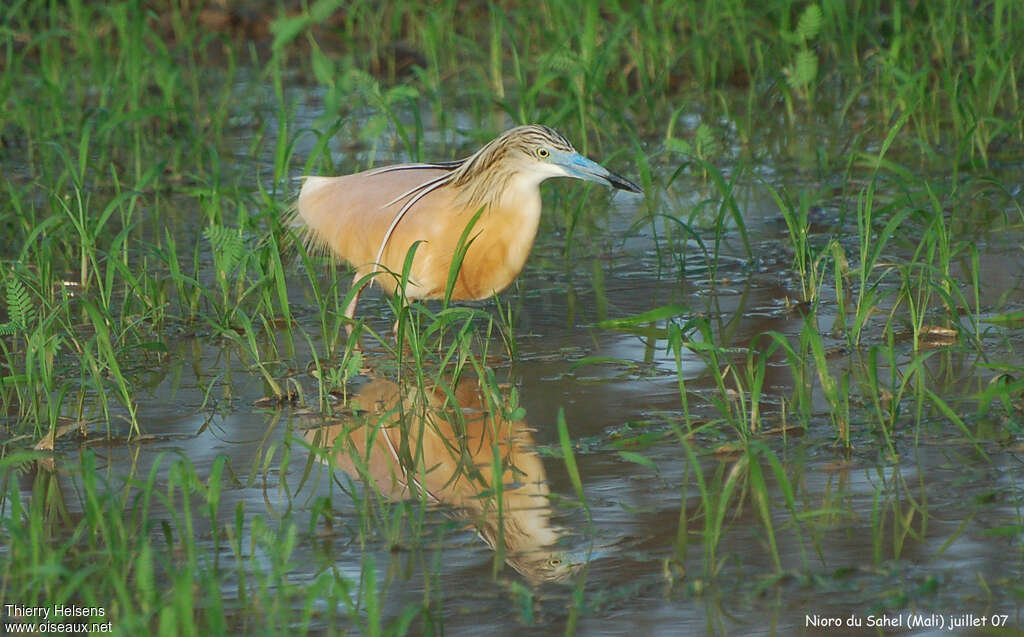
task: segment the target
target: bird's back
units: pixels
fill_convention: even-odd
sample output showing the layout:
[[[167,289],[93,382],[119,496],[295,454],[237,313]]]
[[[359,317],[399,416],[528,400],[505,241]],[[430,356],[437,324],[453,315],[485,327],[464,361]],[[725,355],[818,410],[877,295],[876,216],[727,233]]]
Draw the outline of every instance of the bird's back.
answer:
[[[447,170],[431,168],[410,168],[386,172],[370,171],[335,177],[310,176],[305,178],[297,203],[298,218],[304,223],[308,241],[312,244],[325,247],[358,269],[372,268],[386,234],[403,206],[408,202],[408,197],[395,201],[397,197],[430,180],[445,175]],[[446,193],[435,190],[424,197],[407,212],[403,224],[413,223],[417,208],[440,204]]]

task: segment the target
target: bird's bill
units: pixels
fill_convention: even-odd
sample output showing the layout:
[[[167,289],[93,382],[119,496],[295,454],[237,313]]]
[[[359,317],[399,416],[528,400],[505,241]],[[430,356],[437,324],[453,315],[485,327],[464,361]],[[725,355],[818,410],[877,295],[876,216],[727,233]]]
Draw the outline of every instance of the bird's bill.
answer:
[[[609,171],[599,164],[577,153],[567,153],[561,157],[554,158],[555,162],[566,170],[567,176],[589,181],[600,183],[613,188],[635,193],[642,194],[642,190],[634,183]]]
[[[604,178],[613,188],[639,194],[643,194],[641,188],[634,183],[616,174],[606,171]]]

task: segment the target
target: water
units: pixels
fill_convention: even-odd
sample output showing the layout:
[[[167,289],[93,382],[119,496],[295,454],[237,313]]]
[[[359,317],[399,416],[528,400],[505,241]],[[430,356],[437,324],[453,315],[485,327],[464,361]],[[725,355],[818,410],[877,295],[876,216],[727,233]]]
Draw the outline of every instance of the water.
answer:
[[[677,634],[703,631],[747,635],[864,634],[864,627],[816,627],[808,617],[907,620],[931,614],[1006,616],[1021,622],[1021,442],[998,422],[970,422],[975,444],[943,413],[929,410],[917,428],[909,411],[900,417],[889,445],[873,424],[873,405],[854,402],[851,411],[852,451],[835,446],[837,434],[820,387],[814,390],[810,428],[762,435],[755,444],[777,458],[790,484],[780,484],[765,454],[755,454],[765,491],[754,486],[749,459],[714,403],[723,397],[705,357],[684,349],[679,368],[667,345],[666,320],[654,321],[644,333],[598,325],[671,304],[687,309],[671,321],[705,317],[715,342],[728,348],[765,347],[762,334],[771,330],[795,341],[805,326],[786,228],[765,189],[750,179],[737,191],[756,259],[747,258],[736,230],[728,232],[713,270],[693,237],[686,237],[686,262],[676,259],[684,244],[668,245],[662,228],[643,221],[642,199],[593,193],[576,182],[545,186],[547,221],[524,273],[502,300],[512,305],[518,357],[509,359],[494,338],[489,364],[525,410],[521,419],[506,420],[526,472],[510,482],[505,523],[507,555],[494,558],[502,521],[487,505],[490,438],[479,431],[462,442],[480,444],[470,466],[485,470],[483,481],[418,485],[394,463],[401,439],[376,442],[372,480],[360,481],[356,467],[339,455],[331,469],[305,444],[325,425],[331,441],[348,436],[342,429],[367,414],[325,416],[316,407],[315,381],[305,369],[309,353],[299,343],[289,377],[305,390],[306,404],[275,406],[260,401],[268,394],[260,377],[232,346],[200,334],[168,338],[169,356],[136,385],[143,441],[90,442],[104,476],[145,476],[158,460],[163,480],[175,455],[187,456],[202,477],[223,457],[231,475],[221,508],[278,517],[285,511],[303,522],[326,498],[330,512],[310,528],[303,524],[290,581],[313,580],[326,561],[357,582],[369,556],[375,565],[385,618],[395,620],[401,608],[430,596],[448,634],[548,634],[565,630],[576,585],[583,591],[577,630],[582,634]],[[952,403],[987,386],[1001,363],[1019,366],[1024,339],[1019,329],[987,329],[981,347],[942,347],[926,363],[935,391]],[[1018,307],[1024,298],[1020,229],[977,233],[982,308]],[[395,407],[402,393],[384,348],[367,343],[366,364],[372,371],[352,381],[351,394]],[[768,366],[760,404],[766,424],[785,425],[795,379],[781,351]],[[300,262],[288,266],[294,314],[315,348],[324,348]],[[716,192],[694,175],[674,183],[661,211],[681,215]],[[831,371],[849,371],[852,388],[865,381],[865,352],[845,351],[839,338],[826,337]],[[566,258],[564,226],[550,221],[586,190],[589,216]],[[820,245],[834,233],[852,256],[856,225],[822,207],[815,218]],[[562,410],[572,439],[587,508],[580,507],[558,443],[557,420]],[[392,535],[374,526],[365,545],[357,541],[368,499],[377,510],[406,516]],[[371,294],[359,309],[384,334],[392,319],[383,300]],[[825,286],[818,327],[827,335],[837,318],[835,291]],[[698,472],[704,478],[713,506],[721,508],[721,527],[709,537]],[[678,384],[681,369],[687,394],[694,466],[677,435],[687,427]],[[462,410],[486,410],[472,384],[459,401]],[[706,220],[694,219],[694,229],[706,247],[714,240]],[[772,180],[798,179],[784,166],[771,166]],[[904,345],[893,364],[905,373],[910,349]],[[216,551],[201,527],[195,531],[201,550]],[[64,441],[59,450],[74,458],[80,443]],[[885,314],[869,322],[868,343],[883,323]],[[879,306],[887,311],[906,312],[890,298]],[[744,354],[721,361],[741,367]],[[906,246],[896,240],[892,252],[906,255]],[[892,627],[886,634],[907,634],[907,627]],[[172,515],[157,506],[154,519]],[[280,466],[285,445],[291,461]]]

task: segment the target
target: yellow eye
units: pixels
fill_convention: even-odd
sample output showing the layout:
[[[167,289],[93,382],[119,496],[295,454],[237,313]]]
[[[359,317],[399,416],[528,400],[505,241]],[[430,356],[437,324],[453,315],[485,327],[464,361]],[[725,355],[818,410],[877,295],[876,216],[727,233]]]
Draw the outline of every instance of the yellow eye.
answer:
[[[561,559],[556,558],[553,558],[549,559],[549,565],[552,566],[557,566],[561,564]]]
[[[541,147],[537,149],[536,153],[539,158],[543,159],[548,157],[550,153],[549,152],[546,148]]]

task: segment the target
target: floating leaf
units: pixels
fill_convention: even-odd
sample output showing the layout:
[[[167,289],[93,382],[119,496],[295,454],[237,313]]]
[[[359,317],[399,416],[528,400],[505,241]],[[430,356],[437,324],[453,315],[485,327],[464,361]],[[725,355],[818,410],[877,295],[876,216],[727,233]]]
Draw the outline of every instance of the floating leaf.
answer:
[[[630,327],[653,322],[685,314],[689,312],[689,308],[679,305],[668,305],[653,309],[635,316],[608,320],[599,322],[597,325],[602,328],[613,328]]]
[[[635,452],[627,451],[619,451],[618,455],[625,460],[635,463],[656,471],[656,466],[654,462],[645,456]]]
[[[1019,326],[1024,325],[1024,310],[1020,311],[1015,311],[988,317],[982,319],[983,322],[1003,326]]]
[[[1016,524],[1009,524],[988,528],[982,532],[984,535],[1000,537],[1015,537],[1024,532],[1024,525]]]
[[[568,371],[571,373],[580,367],[587,365],[610,364],[618,365],[632,368],[636,368],[636,363],[630,360],[613,357],[599,356],[581,358],[570,366]]]

